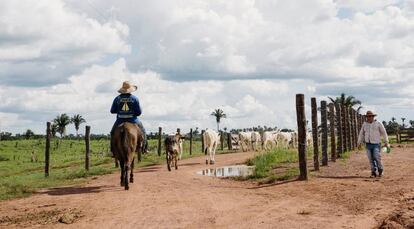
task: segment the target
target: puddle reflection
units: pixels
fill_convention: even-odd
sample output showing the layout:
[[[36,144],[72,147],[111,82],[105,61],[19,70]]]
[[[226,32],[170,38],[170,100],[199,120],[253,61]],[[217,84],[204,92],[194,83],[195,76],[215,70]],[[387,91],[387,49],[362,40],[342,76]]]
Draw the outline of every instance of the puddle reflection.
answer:
[[[253,175],[254,170],[254,166],[238,165],[236,166],[227,166],[223,167],[206,169],[201,171],[197,172],[197,174],[205,176],[220,177],[246,177],[250,175]]]

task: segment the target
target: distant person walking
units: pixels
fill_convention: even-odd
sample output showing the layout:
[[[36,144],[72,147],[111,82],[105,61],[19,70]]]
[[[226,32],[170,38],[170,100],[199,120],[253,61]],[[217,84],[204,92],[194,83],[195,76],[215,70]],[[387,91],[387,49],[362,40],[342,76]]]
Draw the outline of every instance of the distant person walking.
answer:
[[[381,151],[380,153],[381,145],[381,137],[383,137],[385,142],[385,146],[389,148],[389,142],[387,133],[382,123],[373,119],[377,115],[370,111],[366,111],[366,120],[363,124],[358,138],[358,145],[365,143],[366,145],[367,156],[369,160],[371,168],[371,177],[377,177],[377,169],[378,171],[378,176],[381,177],[384,171],[383,166],[381,160]]]

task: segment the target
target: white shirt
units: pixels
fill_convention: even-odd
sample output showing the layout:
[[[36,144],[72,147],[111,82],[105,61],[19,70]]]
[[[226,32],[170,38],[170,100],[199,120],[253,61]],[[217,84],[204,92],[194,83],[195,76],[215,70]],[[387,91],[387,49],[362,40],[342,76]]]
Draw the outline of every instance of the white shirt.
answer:
[[[381,136],[384,137],[385,143],[388,143],[388,136],[384,127],[383,124],[377,121],[373,121],[372,123],[364,122],[360,131],[358,139],[358,144],[364,143],[368,143],[377,144],[381,143]]]

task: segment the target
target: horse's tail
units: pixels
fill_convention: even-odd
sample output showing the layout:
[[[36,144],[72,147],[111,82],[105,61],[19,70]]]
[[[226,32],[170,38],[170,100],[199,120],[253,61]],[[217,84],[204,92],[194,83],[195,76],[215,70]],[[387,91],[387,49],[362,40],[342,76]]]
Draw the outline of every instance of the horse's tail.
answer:
[[[128,153],[129,147],[129,138],[127,129],[124,124],[124,126],[121,129],[121,144],[124,152],[127,153]]]

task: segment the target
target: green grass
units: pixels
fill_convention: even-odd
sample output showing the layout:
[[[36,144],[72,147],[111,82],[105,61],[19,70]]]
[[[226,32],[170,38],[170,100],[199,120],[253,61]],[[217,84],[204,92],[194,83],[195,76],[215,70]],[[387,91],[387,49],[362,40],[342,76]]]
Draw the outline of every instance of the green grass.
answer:
[[[247,160],[246,164],[251,166],[255,166],[255,170],[253,175],[248,178],[257,180],[259,184],[263,184],[272,183],[276,181],[281,181],[290,180],[299,176],[298,160],[298,154],[297,149],[288,150],[286,149],[277,148],[272,150],[265,152],[252,158]],[[340,163],[345,163],[351,156],[352,152],[348,151],[343,153],[341,157],[336,160]],[[314,166],[309,164],[310,161],[313,161],[313,147],[308,147],[307,152],[308,168]],[[319,152],[319,162],[322,159],[321,150]],[[330,157],[329,150],[328,151],[328,157]]]
[[[90,171],[84,170],[85,158],[85,144],[83,140],[61,140],[57,148],[58,139],[53,139],[51,143],[49,177],[46,178],[44,174],[44,161],[45,141],[39,140],[0,141],[0,200],[3,200],[28,196],[40,189],[44,188],[84,184],[90,177],[112,173],[119,170],[115,166],[114,159],[110,157],[108,140],[92,140],[90,144],[91,153],[90,156]],[[158,141],[154,140],[149,140],[149,147],[150,153],[143,156],[142,162],[136,164],[135,168],[145,166],[165,163],[164,149],[160,158],[157,154]],[[193,141],[193,154],[191,157],[204,155],[201,151],[201,141]],[[184,158],[190,157],[189,153],[189,141],[184,141]]]

